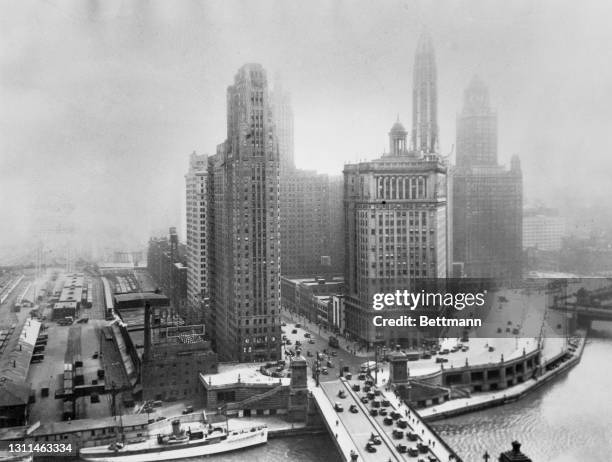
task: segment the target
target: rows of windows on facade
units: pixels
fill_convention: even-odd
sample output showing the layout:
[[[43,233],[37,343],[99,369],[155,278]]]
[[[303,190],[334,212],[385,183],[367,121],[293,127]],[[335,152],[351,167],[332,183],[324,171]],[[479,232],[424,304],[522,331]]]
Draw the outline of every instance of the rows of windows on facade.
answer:
[[[513,157],[509,170],[497,163],[497,115],[490,107],[487,87],[475,77],[465,91],[463,108],[457,119],[456,166],[440,153],[437,117],[437,73],[434,48],[430,37],[425,34],[419,38],[414,63],[411,132],[407,131],[398,118],[389,133],[389,150],[374,160],[345,165],[342,178],[295,168],[293,138],[293,114],[289,96],[277,79],[270,92],[266,73],[260,64],[248,64],[240,68],[227,92],[227,139],[217,147],[215,156],[192,154],[186,179],[187,224],[186,263],[187,297],[183,313],[190,321],[203,322],[221,360],[260,361],[279,359],[281,354],[280,325],[281,277],[343,276],[345,283],[343,298],[344,314],[338,329],[365,342],[416,343],[409,330],[377,329],[371,324],[371,301],[374,293],[412,288],[420,278],[491,277],[510,283],[522,275],[522,176],[518,157]]]

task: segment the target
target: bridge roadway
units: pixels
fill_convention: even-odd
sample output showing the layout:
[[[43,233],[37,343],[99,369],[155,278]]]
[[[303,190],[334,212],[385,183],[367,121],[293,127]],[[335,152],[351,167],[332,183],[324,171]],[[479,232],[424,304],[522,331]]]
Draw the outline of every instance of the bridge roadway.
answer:
[[[387,399],[390,403],[386,408],[389,414],[395,410],[401,413],[402,417],[407,423],[407,427],[402,430],[405,438],[397,439],[393,436],[393,429],[399,429],[395,420],[391,425],[385,425],[383,416],[372,417],[370,413],[371,403],[365,404],[359,399],[367,394],[362,391],[356,392],[351,387],[356,384],[364,386],[364,381],[340,379],[332,382],[325,382],[312,389],[313,396],[330,433],[345,461],[350,461],[351,450],[359,455],[357,461],[373,462],[386,461],[402,462],[406,461],[413,462],[422,461],[433,462],[462,461],[432,429],[421,420],[420,416],[401,403],[392,392],[381,391],[381,396],[376,397],[377,400]],[[401,453],[396,449],[399,444],[416,449],[418,442],[429,446],[427,453],[420,453],[416,456],[411,456],[406,453]],[[371,453],[365,450],[372,434],[381,438],[381,444],[375,446],[377,453]],[[409,441],[407,437],[409,432],[418,435],[418,441]],[[345,410],[338,412],[333,407],[336,402],[341,404]],[[358,413],[351,413],[349,409],[353,404],[358,408]],[[340,398],[338,393],[342,390],[346,393],[346,398]]]
[[[594,320],[607,321],[612,321],[612,306],[589,306],[572,303],[567,303],[562,306],[552,306],[552,309],[559,311],[564,311],[568,313],[574,313],[581,316],[590,318]]]

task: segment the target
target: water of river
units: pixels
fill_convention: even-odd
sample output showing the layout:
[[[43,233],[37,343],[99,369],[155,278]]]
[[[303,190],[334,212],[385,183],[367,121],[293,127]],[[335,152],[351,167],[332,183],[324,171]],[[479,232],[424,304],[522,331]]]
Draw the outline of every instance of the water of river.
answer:
[[[485,451],[492,455],[491,461],[497,460],[500,452],[510,449],[510,442],[515,439],[521,442],[524,452],[536,462],[612,462],[612,324],[594,324],[596,331],[588,342],[581,362],[566,375],[519,401],[508,405],[437,422],[433,425],[444,438],[466,462],[480,462]],[[300,462],[324,462],[336,460],[337,454],[333,443],[327,435],[311,437],[298,437],[270,440],[267,445],[249,450],[206,458],[211,462],[260,462],[277,461]]]

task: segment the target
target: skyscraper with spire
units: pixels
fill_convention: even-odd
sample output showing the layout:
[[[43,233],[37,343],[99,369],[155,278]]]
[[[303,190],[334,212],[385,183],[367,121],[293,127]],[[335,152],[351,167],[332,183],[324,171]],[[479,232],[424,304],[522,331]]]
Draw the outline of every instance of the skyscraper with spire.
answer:
[[[434,49],[431,37],[425,32],[419,38],[414,62],[413,79],[413,114],[411,140],[412,150],[425,153],[438,153],[438,145],[437,100],[437,75]]]
[[[346,293],[343,300],[347,333],[371,345],[382,344],[416,347],[422,343],[424,334],[415,328],[380,326],[373,325],[374,313],[392,317],[402,314],[401,309],[386,309],[384,313],[372,310],[372,297],[378,293],[392,293],[400,289],[417,290],[432,281],[447,278],[451,252],[449,240],[449,225],[447,167],[446,160],[439,155],[438,140],[436,72],[434,51],[430,37],[424,34],[419,40],[415,58],[413,100],[413,121],[410,147],[407,142],[408,132],[398,118],[390,130],[388,151],[379,158],[371,161],[344,165],[345,279]]]

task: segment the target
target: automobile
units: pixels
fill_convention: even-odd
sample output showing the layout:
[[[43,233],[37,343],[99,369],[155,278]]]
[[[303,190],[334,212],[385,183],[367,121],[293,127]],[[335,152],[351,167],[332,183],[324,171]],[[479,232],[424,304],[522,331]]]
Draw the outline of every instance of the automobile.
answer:
[[[372,400],[373,398],[374,400],[375,394],[373,392],[366,390],[368,399]],[[364,389],[365,391],[365,388]]]
[[[352,378],[352,374],[347,372],[344,375],[347,380],[351,380]],[[360,387],[358,386],[360,385],[356,384],[357,387]]]
[[[399,453],[406,453],[407,451],[407,446],[400,443],[400,444],[397,445],[396,448]]]
[[[412,432],[408,432],[406,435],[406,436],[409,441],[413,441],[413,442],[418,440],[418,436],[416,433]]]
[[[365,396],[364,396],[360,398],[361,402],[365,404],[367,404],[369,401],[367,397]]]
[[[393,437],[397,439],[400,439],[404,437],[404,432],[400,430],[396,429],[394,429],[393,432]]]
[[[419,453],[417,448],[411,447],[407,449],[407,452],[410,457],[417,457]]]
[[[459,347],[457,346],[453,346],[455,347],[452,347],[450,351],[453,353],[458,351],[459,349]]]
[[[498,327],[497,332],[498,333],[502,333],[503,332],[501,327]]]
[[[344,409],[341,403],[337,402],[336,402],[334,406],[334,409],[338,412],[343,412]]]
[[[326,363],[327,367],[329,368],[333,368],[334,366],[332,362],[328,360]]]
[[[289,339],[287,339],[286,342],[287,345],[292,345],[292,341]]]
[[[362,381],[366,379],[366,378],[365,374],[361,373],[358,376],[358,380],[361,380]]]
[[[436,350],[430,350],[429,354],[432,356],[436,356],[438,353],[438,351]]]
[[[338,397],[342,399],[346,398],[346,394],[344,390],[340,390],[338,393]]]
[[[305,338],[310,338],[311,336],[311,334],[307,332],[305,332],[304,335]]]
[[[371,441],[366,444],[366,448],[367,452],[372,453],[376,453],[377,451],[377,450]]]
[[[406,420],[402,418],[397,421],[397,425],[398,427],[403,429],[407,428],[407,422]]]
[[[100,354],[96,351],[97,352],[94,352],[92,357],[94,358],[92,359],[98,359],[99,355]]]
[[[495,350],[495,348],[491,346],[490,346],[488,350],[490,352],[496,351]]]
[[[296,340],[295,343],[296,346],[301,346],[301,342],[300,340]]]
[[[375,408],[380,408],[381,406],[381,404],[379,400],[376,400],[372,401],[372,406]]]
[[[422,355],[422,359],[429,359],[433,356],[429,353],[423,353]]]
[[[324,367],[324,368],[321,369],[321,374],[326,375],[328,375],[328,369]]]
[[[81,324],[88,323],[89,319],[88,317],[83,317],[85,318],[81,318],[77,320],[77,323]]]
[[[287,336],[286,335],[282,335],[282,340],[287,340]]]
[[[417,447],[418,451],[422,454],[424,454],[428,453],[429,449],[429,446],[420,442],[418,444],[417,442]]]
[[[314,339],[310,338],[308,341],[309,344],[315,344],[315,343]]]
[[[449,353],[449,349],[444,349],[442,350],[441,350],[439,354],[444,355],[450,354]]]
[[[337,352],[333,350],[330,352],[331,356],[335,357],[337,356]]]
[[[292,332],[292,334],[297,334],[298,330],[297,332],[297,329],[293,329]]]
[[[382,443],[382,441],[378,435],[374,435],[372,432],[370,439],[371,442],[375,445],[381,445]]]
[[[300,323],[296,323],[295,326],[296,328],[300,328],[301,326],[301,324]]]
[[[349,407],[349,411],[352,413],[357,413],[359,412],[357,406],[354,404],[353,404]]]
[[[380,409],[379,410],[379,415],[383,416],[387,416],[388,413],[386,408],[382,408]]]
[[[436,359],[436,363],[445,363],[450,361],[446,358],[438,357]]]
[[[370,415],[374,417],[378,416],[378,410],[376,409],[370,409]]]
[[[360,385],[358,384],[353,384],[352,386],[352,390],[358,392],[360,391]]]
[[[182,412],[183,416],[184,415],[188,414],[193,413],[194,409],[193,406],[187,406]]]
[[[514,328],[512,331],[513,336],[514,335],[518,335],[519,334],[519,330],[518,328]]]
[[[383,419],[383,423],[386,425],[392,425],[394,420],[387,416]],[[379,413],[379,414],[383,415],[380,413]]]
[[[164,416],[161,416],[157,417],[156,421],[158,422],[161,421],[166,420],[166,417]]]
[[[387,407],[391,405],[389,401],[387,399],[383,399],[382,402],[382,406]]]
[[[396,411],[392,411],[390,414],[390,415],[394,420],[398,420],[401,416],[401,414],[400,413]]]
[[[379,389],[375,389],[374,392],[375,396],[381,396],[381,391]]]
[[[465,345],[462,348],[462,352],[467,352],[469,350],[469,346]]]

